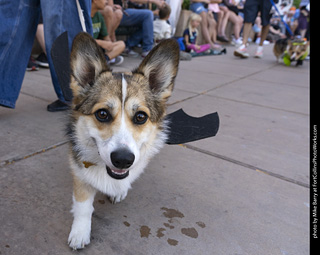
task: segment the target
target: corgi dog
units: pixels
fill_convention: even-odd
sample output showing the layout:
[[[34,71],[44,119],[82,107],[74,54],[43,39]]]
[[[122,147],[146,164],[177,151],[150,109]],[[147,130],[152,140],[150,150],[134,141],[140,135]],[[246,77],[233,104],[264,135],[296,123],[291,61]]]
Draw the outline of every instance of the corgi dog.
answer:
[[[297,61],[296,66],[301,65],[303,64],[303,60],[308,56],[309,52],[309,42],[299,39],[290,40],[286,38],[285,39],[281,39],[277,40],[274,46],[273,51],[273,52],[276,57],[278,62],[281,63],[283,62],[285,65],[290,66],[292,62]]]
[[[116,203],[125,199],[132,183],[139,177],[151,158],[162,148],[166,141],[168,133],[166,119],[166,103],[172,92],[179,65],[179,45],[174,39],[165,40],[157,45],[143,60],[139,67],[131,72],[119,73],[113,73],[107,65],[105,57],[93,38],[88,33],[80,33],[74,39],[70,58],[71,74],[70,88],[73,94],[72,106],[67,132],[70,143],[70,154],[69,158],[73,179],[73,222],[68,240],[69,246],[73,249],[81,249],[90,243],[91,219],[94,210],[93,203],[96,192],[101,192],[107,195],[112,203]]]

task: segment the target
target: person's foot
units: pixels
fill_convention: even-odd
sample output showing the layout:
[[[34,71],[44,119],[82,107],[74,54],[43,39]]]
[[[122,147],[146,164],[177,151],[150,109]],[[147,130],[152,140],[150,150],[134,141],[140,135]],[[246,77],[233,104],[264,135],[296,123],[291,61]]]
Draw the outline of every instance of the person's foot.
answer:
[[[138,57],[139,55],[138,53],[129,48],[127,48],[123,51],[122,55],[124,56],[133,57]]]
[[[124,57],[122,56],[118,56],[113,59],[109,61],[108,60],[108,65],[115,65],[117,66],[122,64],[124,60]]]
[[[259,46],[256,51],[254,57],[257,58],[262,58],[263,56],[263,47],[261,46]]]
[[[150,51],[144,51],[141,53],[141,57],[144,58],[148,55]]]
[[[47,110],[50,112],[64,111],[69,109],[69,104],[65,103],[58,99],[58,100],[55,101],[47,106]]]
[[[248,54],[247,47],[244,45],[242,45],[234,51],[234,56],[242,58],[248,58],[249,56],[249,52]]]
[[[32,57],[30,57],[26,70],[29,71],[38,71],[39,69],[39,67],[37,63],[36,65],[34,58]]]
[[[255,44],[260,44],[261,40],[261,39],[262,38],[258,37],[255,42]],[[265,40],[263,41],[263,45],[268,45],[271,43],[269,41]]]
[[[124,60],[125,59],[121,56],[117,56],[115,59],[114,65],[116,65],[117,66],[122,64]]]
[[[35,63],[37,64],[41,67],[49,68],[49,65],[46,54],[44,53],[42,53],[36,58]]]
[[[239,39],[234,38],[232,39],[232,43],[233,45],[238,46],[242,45],[242,41],[243,42],[241,37],[237,38]]]
[[[225,42],[228,43],[229,42],[228,38],[224,35],[217,35],[217,40],[221,42]]]

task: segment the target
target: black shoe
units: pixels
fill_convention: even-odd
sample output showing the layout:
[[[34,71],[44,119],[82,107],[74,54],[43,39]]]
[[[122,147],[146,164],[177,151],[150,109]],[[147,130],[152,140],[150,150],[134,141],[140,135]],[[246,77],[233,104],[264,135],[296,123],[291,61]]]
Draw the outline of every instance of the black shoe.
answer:
[[[226,36],[219,36],[218,34],[217,39],[218,41],[223,42],[229,43],[228,37],[227,39]]]
[[[47,106],[47,110],[50,112],[64,111],[69,109],[69,104],[65,103],[58,99],[58,100],[55,101]]]
[[[35,63],[37,64],[41,67],[49,68],[49,64],[47,59],[47,55],[46,57],[45,53],[42,53],[36,58]]]

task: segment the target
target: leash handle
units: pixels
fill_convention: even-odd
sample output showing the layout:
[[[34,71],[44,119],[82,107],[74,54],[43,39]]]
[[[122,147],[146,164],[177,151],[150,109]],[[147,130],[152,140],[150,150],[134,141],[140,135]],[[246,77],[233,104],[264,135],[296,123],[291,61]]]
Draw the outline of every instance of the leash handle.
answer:
[[[281,20],[284,24],[287,30],[291,36],[294,36],[289,26],[283,19],[281,16],[281,14],[273,0],[270,0],[271,3],[279,15]]]

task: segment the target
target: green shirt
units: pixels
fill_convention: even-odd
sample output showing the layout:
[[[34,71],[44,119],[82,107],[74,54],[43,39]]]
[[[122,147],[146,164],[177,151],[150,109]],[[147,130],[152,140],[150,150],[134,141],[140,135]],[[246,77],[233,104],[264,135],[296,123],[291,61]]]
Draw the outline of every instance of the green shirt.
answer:
[[[107,28],[103,17],[101,13],[99,12],[98,12],[92,17],[93,35],[94,39],[102,39],[106,36],[108,35]]]

